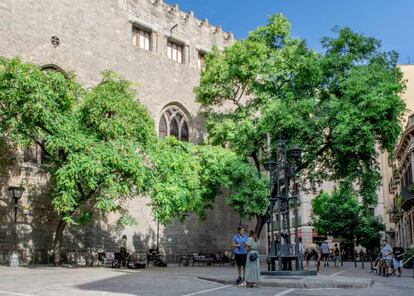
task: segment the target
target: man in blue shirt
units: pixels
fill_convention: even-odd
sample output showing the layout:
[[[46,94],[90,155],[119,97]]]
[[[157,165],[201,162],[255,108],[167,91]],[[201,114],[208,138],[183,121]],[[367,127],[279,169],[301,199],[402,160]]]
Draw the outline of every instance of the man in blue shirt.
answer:
[[[321,245],[322,260],[324,261],[324,267],[329,266],[328,260],[329,258],[330,253],[330,249],[327,241],[323,241],[325,242]]]
[[[392,267],[393,255],[393,250],[391,246],[388,243],[386,239],[384,239],[383,242],[381,251],[382,259],[384,260],[385,264],[385,270],[386,268],[385,274],[387,277],[391,275],[390,268]]]
[[[233,243],[235,258],[236,263],[238,271],[238,275],[237,284],[238,284],[244,281],[245,273],[245,269],[246,261],[247,257],[246,242],[248,238],[245,234],[244,228],[240,226],[238,228],[238,232],[233,238]]]

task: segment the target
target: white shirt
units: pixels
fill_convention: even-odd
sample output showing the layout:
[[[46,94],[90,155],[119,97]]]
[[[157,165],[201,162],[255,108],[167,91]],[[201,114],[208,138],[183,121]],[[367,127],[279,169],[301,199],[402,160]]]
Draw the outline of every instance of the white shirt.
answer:
[[[381,250],[382,255],[383,259],[390,259],[394,258],[392,256],[393,251],[392,247],[388,244],[386,244]]]

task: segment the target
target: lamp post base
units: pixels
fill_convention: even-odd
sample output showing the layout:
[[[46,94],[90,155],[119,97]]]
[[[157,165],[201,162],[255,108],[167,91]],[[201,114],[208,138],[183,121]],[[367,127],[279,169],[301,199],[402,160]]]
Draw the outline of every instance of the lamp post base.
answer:
[[[9,265],[11,267],[19,267],[20,265],[20,260],[19,255],[15,252],[14,252],[10,255],[9,262],[10,262]]]
[[[288,277],[291,276],[295,277],[300,276],[315,276],[317,275],[317,271],[313,270],[307,271],[302,270],[300,271],[262,271],[261,274],[263,276],[271,276],[280,277],[284,276]]]

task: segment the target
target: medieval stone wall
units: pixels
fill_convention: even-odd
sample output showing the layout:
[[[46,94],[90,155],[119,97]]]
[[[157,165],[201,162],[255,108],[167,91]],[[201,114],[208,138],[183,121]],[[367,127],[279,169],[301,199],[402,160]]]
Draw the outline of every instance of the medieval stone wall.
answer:
[[[92,1],[76,0],[2,0],[0,4],[0,55],[8,58],[19,56],[24,61],[41,65],[55,65],[67,72],[75,72],[80,83],[87,87],[97,84],[100,80],[102,71],[109,69],[119,73],[129,80],[139,82],[137,99],[147,106],[155,121],[157,128],[163,107],[174,103],[188,115],[190,128],[190,142],[199,143],[204,140],[203,119],[199,113],[201,108],[195,101],[193,89],[198,83],[200,75],[199,54],[210,50],[214,46],[222,48],[233,43],[232,33],[222,32],[220,27],[211,26],[208,21],[195,18],[192,12],[183,12],[176,6],[167,5],[161,1],[139,0],[96,0]],[[37,150],[33,159],[25,162],[22,153],[15,153],[14,149],[2,149],[0,168],[0,253],[10,251],[14,241],[13,204],[7,193],[8,186],[22,184],[28,188],[18,206],[18,223],[17,227],[19,247],[29,252],[44,252],[51,247],[55,225],[51,207],[47,197],[47,177],[38,166],[40,157]],[[209,214],[206,222],[190,216],[185,223],[178,223],[160,228],[161,245],[168,254],[183,251],[200,252],[215,252],[230,247],[230,239],[235,227],[239,224],[239,218],[225,203],[222,196]],[[137,218],[139,225],[119,229],[115,224],[116,217],[109,215],[105,223],[78,227],[71,227],[66,230],[65,246],[68,250],[87,249],[115,250],[122,234],[128,235],[128,245],[131,251],[142,251],[156,240],[157,224],[153,221],[147,199],[137,198],[130,202],[131,213]],[[151,32],[150,51],[134,46],[134,35],[137,28]],[[167,58],[167,42],[170,40],[183,46],[183,64]],[[51,42],[52,36],[58,37],[59,43]]]

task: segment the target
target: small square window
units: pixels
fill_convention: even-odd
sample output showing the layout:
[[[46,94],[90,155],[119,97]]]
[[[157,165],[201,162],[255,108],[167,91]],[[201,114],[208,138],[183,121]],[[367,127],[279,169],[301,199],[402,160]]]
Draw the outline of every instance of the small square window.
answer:
[[[183,45],[170,41],[168,41],[167,48],[167,54],[168,58],[175,61],[179,63],[183,63],[183,57],[184,49]]]
[[[151,31],[140,28],[134,28],[133,43],[136,47],[150,51],[151,49]]]

